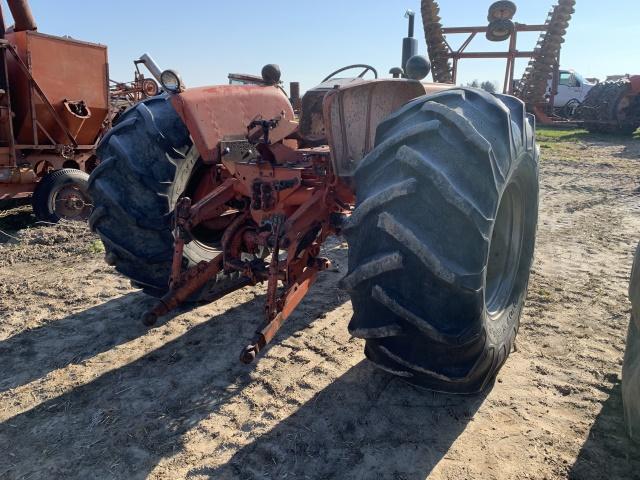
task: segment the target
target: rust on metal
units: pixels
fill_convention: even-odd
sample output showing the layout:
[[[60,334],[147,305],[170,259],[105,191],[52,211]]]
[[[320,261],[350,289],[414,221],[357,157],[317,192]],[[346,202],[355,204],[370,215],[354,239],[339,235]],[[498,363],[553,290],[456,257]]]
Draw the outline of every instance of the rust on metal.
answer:
[[[488,26],[453,27],[442,28],[439,3],[434,0],[422,0],[422,14],[426,40],[433,67],[433,76],[436,81],[456,84],[459,62],[464,59],[506,59],[506,65],[502,93],[516,95],[527,104],[530,111],[534,112],[539,122],[545,124],[562,119],[554,118],[554,101],[558,93],[560,60],[560,52],[563,39],[575,9],[576,0],[562,0],[552,7],[544,24],[525,24],[512,22],[508,37],[493,37],[492,20],[499,18],[510,22],[515,12],[514,8],[490,8]],[[467,50],[472,41],[481,33],[491,40],[497,41],[509,39],[508,49],[504,51],[481,51],[471,52]],[[522,51],[517,48],[519,35],[528,32],[540,32],[539,38],[534,50]],[[529,58],[529,64],[519,82],[514,82],[515,64],[518,58]],[[453,48],[445,35],[468,35],[458,48]],[[548,95],[548,88],[550,81],[551,87]]]
[[[88,219],[91,212],[91,201],[87,193],[81,189],[78,185],[70,184],[61,187],[52,193],[51,198],[53,205],[53,210],[58,217],[64,219],[72,219],[84,221]]]
[[[104,46],[41,34],[36,32],[26,31],[7,34],[7,38],[12,46],[8,63],[9,74],[13,81],[13,106],[15,117],[17,144],[51,145],[49,137],[59,144],[70,144],[70,135],[76,145],[93,145],[101,129],[109,110],[109,95],[107,81],[107,50]],[[92,115],[81,115],[68,109],[65,105],[66,100],[84,103],[86,112]],[[77,126],[78,119],[85,120],[74,136],[69,131]]]
[[[514,30],[509,40],[509,48],[505,51],[492,51],[468,52],[467,49],[478,33],[487,33],[489,30],[489,26],[441,28],[442,34],[469,34],[458,49],[453,49],[445,38],[445,44],[447,48],[447,52],[442,54],[442,57],[453,61],[451,83],[456,85],[458,71],[459,61],[463,59],[506,59],[507,63],[505,71],[505,80],[503,88],[503,93],[511,93],[512,89],[514,74],[515,60],[519,58],[530,58],[535,55],[535,51],[522,51],[517,49],[517,43],[518,33],[523,32],[544,32],[548,30],[548,25],[530,25],[515,23]]]
[[[238,182],[235,178],[231,177],[191,207],[189,201],[189,210],[181,215],[180,219],[184,218],[184,223],[181,227],[193,228],[207,219],[219,217],[227,208],[225,204],[231,200],[236,194],[234,187]]]
[[[174,251],[169,292],[142,319],[148,326],[185,301],[221,272],[241,274],[245,285],[266,282],[266,297],[263,320],[250,344],[240,354],[241,361],[250,364],[275,336],[303,299],[322,271],[330,267],[329,260],[320,256],[322,245],[329,236],[338,233],[355,202],[355,195],[350,185],[350,176],[358,162],[374,147],[375,130],[384,118],[414,98],[451,87],[447,85],[422,84],[418,81],[399,79],[391,80],[345,82],[341,88],[328,88],[324,84],[304,96],[301,125],[294,121],[293,111],[288,99],[278,88],[254,83],[190,89],[173,96],[172,103],[186,124],[206,166],[193,179],[192,197],[180,200],[174,213]],[[202,226],[218,231],[222,238],[217,246],[222,252],[211,261],[183,269],[183,254],[185,245],[197,239]]]
[[[282,308],[271,318],[267,316],[267,320],[257,332],[251,343],[243,349],[240,356],[240,360],[246,364],[252,363],[263,348],[273,340],[279,330],[287,319],[303,299],[311,287],[315,282],[320,271],[330,268],[330,262],[325,259],[317,259],[316,264],[306,269],[301,278],[288,289],[281,299]]]
[[[387,79],[352,84],[329,92],[325,97],[323,110],[324,124],[330,126],[326,132],[333,161],[333,169],[340,177],[348,177],[353,175],[355,167],[364,156],[371,151],[375,143],[375,135],[378,124],[390,114],[412,99],[425,94],[425,89],[420,82],[395,79]]]
[[[121,82],[110,79],[110,103],[116,114],[121,112],[141,101],[159,94],[160,90],[158,82],[152,78],[147,77],[140,71],[140,65],[144,64],[152,74],[158,74],[156,65],[153,63],[149,63],[149,60],[153,61],[146,53],[143,57],[133,62],[135,67],[134,78],[133,82]]]
[[[220,159],[219,144],[226,137],[244,132],[249,124],[257,118],[269,119],[282,116],[280,123],[271,133],[271,141],[275,143],[287,137],[297,128],[292,107],[286,96],[276,87],[253,85],[221,85],[219,86],[194,88],[172,97],[172,103],[187,126],[204,161],[214,163]]]
[[[487,32],[488,26],[477,26],[475,27],[445,27],[441,29],[444,34],[486,33]],[[516,30],[519,32],[533,32],[546,31],[549,26],[545,24],[529,25],[524,24],[516,23]]]
[[[14,19],[15,24],[14,29],[15,32],[28,31],[33,31],[37,30],[37,25],[31,9],[28,0],[7,0],[7,3]]]
[[[168,313],[182,304],[195,294],[199,289],[203,288],[210,278],[215,277],[222,269],[223,254],[220,254],[208,262],[202,262],[183,274],[166,295],[155,304],[153,308],[146,313],[143,319],[143,323],[148,326],[152,326],[157,322],[158,318]]]
[[[36,187],[38,183],[30,183],[8,184],[2,183],[0,186],[0,200],[16,199],[28,197],[32,194]]]
[[[87,172],[96,167],[95,156],[96,143],[109,125],[109,103],[107,50],[105,46],[39,33],[27,0],[9,0],[8,4],[15,21],[14,28],[7,29],[4,23],[5,16],[0,6],[0,142],[0,169],[29,168],[29,173],[21,172],[19,179],[22,187],[16,187],[13,175],[11,182],[5,180],[6,175],[0,172],[0,198],[28,197],[34,189],[33,185],[50,172],[64,168],[76,168]],[[78,196],[71,192],[59,208],[63,211],[79,207]]]

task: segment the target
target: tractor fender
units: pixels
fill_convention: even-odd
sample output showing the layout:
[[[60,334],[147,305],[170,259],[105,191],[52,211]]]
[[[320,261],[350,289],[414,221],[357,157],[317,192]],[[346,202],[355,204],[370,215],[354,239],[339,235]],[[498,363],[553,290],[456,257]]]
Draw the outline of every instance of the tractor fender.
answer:
[[[270,132],[270,141],[274,143],[284,139],[295,131],[297,127],[292,107],[287,97],[278,87],[254,85],[222,85],[216,86],[192,88],[171,97],[171,103],[184,122],[202,158],[205,163],[217,163],[220,159],[220,141],[230,138],[242,139],[247,136],[249,123],[260,117],[265,120],[280,118],[279,124]]]
[[[422,96],[453,88],[448,84],[423,84],[415,80],[397,79],[380,79],[362,82],[356,82],[329,91],[323,98],[323,130],[326,134],[332,157],[334,171],[341,177],[351,177],[359,163],[374,147],[377,126],[408,102]]]

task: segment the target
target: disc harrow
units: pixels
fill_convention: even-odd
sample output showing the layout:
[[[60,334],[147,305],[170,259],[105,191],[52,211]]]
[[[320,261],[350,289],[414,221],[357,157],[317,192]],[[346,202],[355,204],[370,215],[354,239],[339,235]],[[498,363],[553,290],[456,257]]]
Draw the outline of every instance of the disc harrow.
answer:
[[[440,14],[440,9],[437,1],[431,0],[422,0],[421,7],[422,14],[428,53],[432,63],[432,73],[434,82],[441,83],[453,83],[453,75],[452,68],[447,56],[449,51],[443,34]]]
[[[558,4],[550,10],[546,23],[548,27],[547,31],[541,34],[534,51],[534,55],[531,59],[524,75],[515,89],[515,94],[528,104],[543,104],[545,100],[545,94],[547,90],[548,82],[552,77],[555,68],[559,63],[560,48],[565,41],[564,37],[575,9],[576,0],[559,0]]]

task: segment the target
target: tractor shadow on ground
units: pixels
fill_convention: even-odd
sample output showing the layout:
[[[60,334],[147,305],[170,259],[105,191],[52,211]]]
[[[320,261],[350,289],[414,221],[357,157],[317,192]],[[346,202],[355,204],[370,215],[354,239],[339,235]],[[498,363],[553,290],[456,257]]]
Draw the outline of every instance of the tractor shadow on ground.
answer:
[[[484,401],[490,389],[477,396],[458,396],[425,391],[377,369],[369,361],[361,361],[299,408],[295,413],[279,423],[276,427],[235,453],[229,462],[219,467],[193,469],[187,477],[221,480],[265,478],[344,479],[385,479],[424,480],[447,453]]]
[[[0,341],[0,393],[29,383],[45,376],[51,372],[66,367],[71,364],[80,364],[86,360],[146,334],[150,330],[140,322],[143,315],[157,300],[137,290],[62,319],[50,321],[39,327],[24,331]],[[320,276],[316,288],[312,289],[302,305],[319,315],[336,302],[324,304],[326,299],[322,292],[322,285],[329,286],[333,291],[332,299],[338,295],[335,284],[340,276],[328,271]],[[250,317],[250,322],[244,322],[245,328],[243,342],[250,340],[262,316],[261,305],[258,312]],[[172,318],[198,308],[200,304],[183,305],[168,315],[161,318],[157,326],[161,326]],[[337,246],[336,241],[332,241],[331,257],[340,264],[346,263],[346,250]],[[233,310],[229,310],[219,317],[233,316]],[[264,302],[264,298],[260,297],[257,302]],[[232,354],[236,359],[239,351]]]
[[[631,160],[635,160],[636,162],[640,162],[640,133],[639,135],[633,139],[635,140],[629,140],[628,138],[621,142],[624,146],[624,150],[621,152],[614,155],[616,157]]]
[[[617,383],[609,392],[610,396],[605,402],[592,427],[585,442],[582,447],[574,464],[566,477],[571,480],[632,479],[640,479],[640,445],[633,443],[626,434],[621,391],[621,384]]]
[[[0,451],[5,452],[0,458],[0,478],[61,478],[70,479],[103,478],[146,479],[157,463],[183,449],[183,437],[202,420],[217,412],[251,383],[254,366],[241,365],[237,356],[252,336],[263,314],[264,295],[253,296],[247,295],[244,302],[192,327],[183,334],[140,356],[134,349],[121,353],[120,362],[133,358],[125,366],[110,369],[107,362],[92,380],[0,423]],[[7,379],[5,383],[19,384],[71,361],[76,362],[109,348],[114,340],[121,343],[146,331],[136,322],[143,308],[141,294],[134,294],[53,323],[61,325],[70,333],[74,328],[83,331],[83,322],[102,323],[108,331],[86,329],[83,342],[67,346],[72,351],[57,364],[59,351],[43,348],[45,367],[34,361],[28,366],[36,372],[19,380]],[[318,316],[343,304],[346,297],[337,294],[335,286],[338,275],[320,280],[317,292],[311,294],[285,324],[274,341],[278,342],[306,326]],[[31,336],[26,332],[11,340],[3,356],[20,348],[21,343],[27,342],[36,353],[47,335],[59,335],[52,324]],[[193,311],[190,315],[210,316],[202,311]],[[119,337],[114,337],[113,331],[123,330]],[[62,373],[73,378],[73,370]],[[175,318],[169,321],[181,323],[183,319]]]
[[[3,367],[0,373],[0,393],[45,376],[50,372],[74,364],[79,364],[92,357],[147,333],[148,328],[143,326],[140,320],[142,311],[154,301],[141,292],[133,292],[60,320],[51,321],[40,327],[21,332],[0,342],[0,363]]]

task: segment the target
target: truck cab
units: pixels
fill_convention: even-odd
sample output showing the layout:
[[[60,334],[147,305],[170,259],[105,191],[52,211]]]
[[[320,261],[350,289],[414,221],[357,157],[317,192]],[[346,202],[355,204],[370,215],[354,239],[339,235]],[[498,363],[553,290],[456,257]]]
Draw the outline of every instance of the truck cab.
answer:
[[[559,75],[559,79],[558,92],[554,100],[554,107],[561,108],[574,103],[576,107],[583,102],[589,91],[597,84],[589,82],[578,73],[572,70],[560,70]],[[548,81],[547,95],[551,96],[552,80]]]

